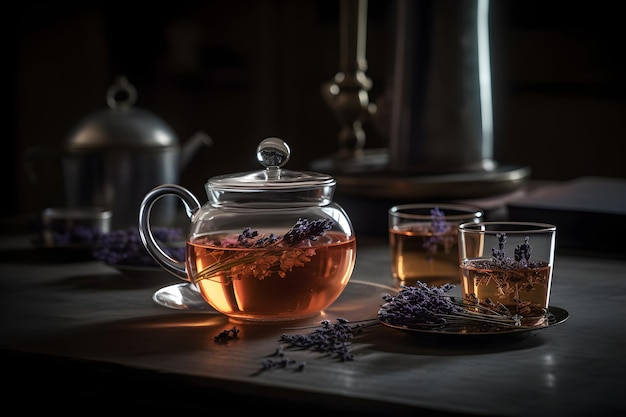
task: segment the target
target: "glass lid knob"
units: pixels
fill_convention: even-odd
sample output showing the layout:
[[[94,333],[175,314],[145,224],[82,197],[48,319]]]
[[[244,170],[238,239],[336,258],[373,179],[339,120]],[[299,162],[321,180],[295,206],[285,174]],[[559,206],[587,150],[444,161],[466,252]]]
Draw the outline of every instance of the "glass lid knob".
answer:
[[[256,154],[258,162],[260,162],[265,168],[279,168],[284,166],[288,161],[290,157],[290,149],[286,142],[278,138],[272,137],[264,139],[258,146]]]

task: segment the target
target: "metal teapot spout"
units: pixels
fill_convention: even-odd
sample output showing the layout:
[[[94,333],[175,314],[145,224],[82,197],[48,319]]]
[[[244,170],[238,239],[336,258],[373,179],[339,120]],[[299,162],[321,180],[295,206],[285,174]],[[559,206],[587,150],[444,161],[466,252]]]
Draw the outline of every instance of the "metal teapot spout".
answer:
[[[199,131],[192,135],[187,141],[181,148],[180,162],[180,166],[181,170],[185,168],[198,151],[204,146],[208,146],[212,145],[213,141],[211,137],[207,133],[203,131]]]

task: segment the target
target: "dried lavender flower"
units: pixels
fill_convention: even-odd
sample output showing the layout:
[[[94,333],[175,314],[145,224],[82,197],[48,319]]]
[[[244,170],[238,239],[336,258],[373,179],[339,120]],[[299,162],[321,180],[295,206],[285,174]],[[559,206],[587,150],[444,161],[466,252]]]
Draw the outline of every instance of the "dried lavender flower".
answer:
[[[385,302],[378,311],[378,317],[380,321],[395,326],[402,326],[418,328],[431,328],[456,326],[460,327],[482,325],[504,327],[519,327],[521,323],[521,317],[511,314],[507,308],[502,305],[496,304],[489,301],[471,303],[469,299],[464,302],[446,295],[455,286],[451,284],[445,284],[441,286],[430,286],[419,281],[413,286],[402,286],[398,296],[386,294],[383,298]]]
[[[263,361],[263,369],[268,370],[266,369],[277,368],[286,368],[297,363],[296,362],[295,360],[284,357],[282,357],[278,359],[272,359],[268,358]]]
[[[353,360],[353,356],[349,350],[354,335],[362,331],[363,323],[352,324],[347,320],[342,318],[338,318],[336,323],[332,323],[328,320],[321,321],[321,327],[317,327],[311,332],[307,334],[292,334],[294,335],[283,334],[280,338],[280,342],[286,343],[289,347],[294,348],[330,354],[336,357],[342,361],[349,361]]]
[[[482,268],[514,269],[525,268],[533,268],[538,266],[537,262],[531,260],[532,250],[529,237],[526,236],[523,243],[517,245],[514,250],[514,258],[509,257],[507,256],[505,247],[507,238],[506,233],[498,233],[496,236],[498,240],[498,248],[492,248],[492,258],[485,260],[472,260],[473,264]]]
[[[99,228],[91,226],[81,225],[75,225],[68,229],[54,229],[51,231],[52,235],[52,241],[57,245],[72,245],[79,244],[83,245],[92,244],[98,240],[103,233]]]
[[[451,284],[445,284],[441,286],[430,286],[420,281],[418,281],[414,286],[401,286],[401,289],[397,296],[392,296],[387,294],[382,298],[386,301],[381,307],[378,312],[379,319],[394,325],[433,324],[444,325],[446,322],[445,316],[457,313],[462,311],[462,307],[453,302],[450,298],[444,295],[455,286]]]
[[[506,261],[505,243],[506,245],[506,233],[497,233],[496,236],[498,240],[498,249],[494,248],[492,248],[492,255],[495,261],[504,262]]]
[[[268,370],[274,368],[286,368],[291,366],[296,365],[296,371],[300,372],[304,370],[306,366],[306,362],[302,361],[298,362],[285,356],[285,354],[282,346],[278,346],[276,350],[272,356],[278,357],[278,359],[267,358],[263,360],[262,365],[262,370]]]
[[[449,228],[449,226],[445,219],[445,213],[437,207],[434,207],[431,211],[432,220],[431,224],[433,232],[440,234],[446,232]]]
[[[300,218],[292,228],[283,236],[282,241],[289,244],[294,245],[307,240],[317,240],[319,236],[323,235],[325,231],[330,230],[333,224],[333,220],[329,219],[318,219],[310,222],[306,219]]]
[[[94,258],[103,261],[108,264],[113,265],[150,266],[158,266],[142,244],[138,229],[134,228],[127,228],[123,229],[118,229],[98,235],[94,243],[92,254]],[[153,232],[155,239],[161,243],[164,251],[170,256],[180,261],[184,260],[185,246],[180,244],[185,240],[182,229],[175,227],[154,227]]]
[[[548,288],[546,283],[547,279],[546,271],[549,266],[545,261],[531,260],[532,250],[529,237],[525,237],[523,243],[518,244],[514,250],[514,257],[507,256],[505,251],[506,233],[498,233],[496,236],[498,240],[498,248],[492,248],[492,257],[488,259],[468,259],[463,261],[463,265],[472,268],[473,279],[478,286],[493,284],[497,289],[497,297],[508,300],[507,304],[517,315],[528,316],[536,315],[545,308],[528,299],[524,299],[520,294],[521,291],[530,292],[537,288]],[[465,298],[472,302],[477,301],[480,305],[489,300],[480,299],[474,294],[466,294]]]
[[[312,256],[316,254],[315,248],[311,246],[310,241],[315,241],[327,231],[332,229],[334,223],[333,219],[319,219],[312,221],[300,218],[282,237],[272,233],[265,235],[261,235],[256,231],[247,226],[237,238],[231,237],[212,241],[210,245],[225,248],[235,248],[266,249],[261,253],[252,250],[227,253],[226,251],[215,252],[216,261],[194,276],[195,280],[209,279],[221,273],[233,280],[239,279],[246,276],[252,276],[262,279],[275,273],[281,276],[298,266],[302,266],[310,261]],[[299,248],[287,252],[286,248]]]
[[[515,260],[518,262],[522,262],[529,263],[532,252],[532,248],[529,242],[529,238],[530,237],[526,236],[524,242],[524,243],[517,245],[514,251]]]
[[[316,326],[313,331],[307,334],[281,335],[280,342],[286,343],[291,348],[331,354],[343,361],[350,361],[354,359],[353,355],[349,351],[352,339],[356,333],[360,332],[362,328],[362,324],[350,324],[348,320],[339,317],[334,325],[328,320],[321,321],[321,327]],[[268,370],[274,368],[284,368],[296,366],[296,371],[301,372],[306,368],[306,362],[302,361],[298,362],[285,356],[283,347],[279,346],[275,351],[274,356],[278,356],[278,359],[267,358],[263,360],[262,366],[262,370]]]
[[[444,244],[444,239],[453,240],[457,238],[448,236],[444,238],[442,235],[446,234],[449,230],[451,226],[445,219],[445,213],[437,206],[430,210],[432,219],[430,225],[430,232],[433,234],[424,240],[423,246],[429,253],[433,254],[437,252],[439,245]]]
[[[229,341],[230,340],[238,338],[238,335],[240,330],[235,326],[230,329],[226,329],[222,331],[217,335],[213,338],[216,343],[225,343]]]

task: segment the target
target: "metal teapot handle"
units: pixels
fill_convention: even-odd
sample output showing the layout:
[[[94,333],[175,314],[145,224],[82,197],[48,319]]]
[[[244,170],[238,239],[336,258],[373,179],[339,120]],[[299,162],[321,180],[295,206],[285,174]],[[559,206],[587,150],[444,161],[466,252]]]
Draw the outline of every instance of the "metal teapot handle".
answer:
[[[139,215],[139,231],[142,243],[147,251],[160,266],[170,273],[184,281],[191,282],[186,270],[185,262],[179,261],[169,256],[159,245],[152,232],[150,225],[150,219],[151,211],[155,203],[161,198],[165,196],[172,195],[178,197],[184,203],[186,216],[191,220],[194,213],[198,211],[201,207],[200,203],[194,195],[188,190],[180,185],[172,184],[164,184],[154,188],[146,194],[140,206]]]

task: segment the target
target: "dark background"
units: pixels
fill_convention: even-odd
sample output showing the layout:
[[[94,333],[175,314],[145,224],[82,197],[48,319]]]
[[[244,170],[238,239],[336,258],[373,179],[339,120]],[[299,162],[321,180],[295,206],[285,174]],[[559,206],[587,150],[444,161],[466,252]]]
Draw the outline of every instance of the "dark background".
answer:
[[[204,200],[203,184],[210,176],[257,168],[254,152],[261,139],[275,135],[288,141],[293,151],[288,169],[306,169],[313,160],[327,156],[337,149],[338,124],[319,90],[339,69],[339,0],[276,0],[182,1],[142,3],[112,1],[100,2],[18,2],[13,13],[4,13],[6,94],[9,104],[4,125],[2,163],[8,178],[0,214],[8,216],[62,204],[60,177],[52,166],[45,186],[58,201],[44,200],[25,178],[22,160],[25,149],[36,144],[59,145],[82,117],[106,107],[105,93],[117,75],[125,74],[138,91],[137,107],[148,109],[165,119],[183,142],[199,129],[213,136],[214,146],[200,152],[181,175],[181,183]],[[511,0],[491,2],[491,39],[494,116],[494,156],[497,163],[529,166],[535,180],[565,180],[587,175],[626,177],[625,151],[626,133],[626,67],[620,2],[608,1],[582,2],[571,1]],[[367,56],[373,87],[369,94],[373,102],[381,93],[389,67],[390,35],[389,0],[369,0]],[[368,125],[366,147],[385,147],[385,136]]]

